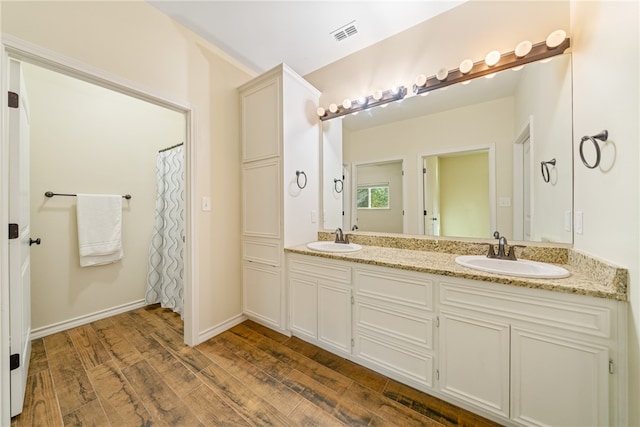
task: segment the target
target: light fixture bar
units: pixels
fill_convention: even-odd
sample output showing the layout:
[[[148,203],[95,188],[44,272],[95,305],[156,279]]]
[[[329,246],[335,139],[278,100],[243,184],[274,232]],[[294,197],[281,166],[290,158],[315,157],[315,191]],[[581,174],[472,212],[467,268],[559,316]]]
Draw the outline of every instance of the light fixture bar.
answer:
[[[529,63],[559,55],[564,53],[564,51],[570,47],[570,38],[565,38],[563,42],[554,48],[549,48],[545,42],[541,42],[533,45],[530,52],[523,57],[518,57],[513,51],[501,55],[496,65],[490,66],[483,60],[474,63],[471,69],[468,73],[464,74],[457,68],[449,71],[445,79],[440,81],[436,76],[429,77],[423,86],[413,85],[413,92],[416,94],[421,94],[448,86],[505,70]]]
[[[365,110],[373,107],[378,106],[403,99],[407,93],[407,89],[404,85],[398,87],[384,91],[379,99],[375,99],[373,95],[363,98],[364,102],[356,100],[351,101],[351,108],[346,108],[342,105],[337,106],[337,111],[332,113],[329,109],[323,112],[325,113],[318,118],[323,121]]]

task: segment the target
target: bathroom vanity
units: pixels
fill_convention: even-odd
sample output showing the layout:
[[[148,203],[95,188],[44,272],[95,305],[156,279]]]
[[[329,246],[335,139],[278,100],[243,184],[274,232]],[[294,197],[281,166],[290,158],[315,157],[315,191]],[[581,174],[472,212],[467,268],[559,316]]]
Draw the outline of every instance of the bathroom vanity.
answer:
[[[620,425],[626,422],[626,270],[600,264],[568,249],[560,250],[568,260],[563,265],[572,275],[562,279],[537,279],[503,276],[467,269],[455,263],[455,253],[363,245],[360,251],[342,254],[313,251],[304,245],[287,248],[289,328],[293,335],[420,390],[507,425]],[[479,250],[471,245],[460,250]]]

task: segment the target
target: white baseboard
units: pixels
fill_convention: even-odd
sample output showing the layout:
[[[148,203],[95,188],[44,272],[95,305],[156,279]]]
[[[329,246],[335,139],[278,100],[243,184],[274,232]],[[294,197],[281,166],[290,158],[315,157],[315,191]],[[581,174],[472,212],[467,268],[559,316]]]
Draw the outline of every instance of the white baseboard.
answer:
[[[198,344],[202,343],[227,330],[243,322],[248,319],[244,314],[239,314],[225,321],[203,331],[198,335]]]
[[[147,305],[144,299],[106,309],[60,322],[31,330],[31,339],[37,339],[56,333],[112,316],[139,308],[143,307]]]

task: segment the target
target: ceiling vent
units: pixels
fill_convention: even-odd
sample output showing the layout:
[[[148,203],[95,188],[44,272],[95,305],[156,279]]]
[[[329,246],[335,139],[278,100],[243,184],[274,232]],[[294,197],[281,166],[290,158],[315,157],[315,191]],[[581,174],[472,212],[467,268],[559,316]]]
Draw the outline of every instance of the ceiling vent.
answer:
[[[358,33],[358,31],[355,25],[355,20],[349,23],[330,33],[335,39],[335,40],[339,42]]]

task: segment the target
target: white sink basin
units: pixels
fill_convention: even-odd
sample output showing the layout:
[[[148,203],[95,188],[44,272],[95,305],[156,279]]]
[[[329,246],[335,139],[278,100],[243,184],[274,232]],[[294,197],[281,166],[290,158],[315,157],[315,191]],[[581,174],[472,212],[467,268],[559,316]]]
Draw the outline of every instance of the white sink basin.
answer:
[[[516,260],[518,261],[489,258],[483,255],[468,255],[466,256],[458,256],[455,260],[458,264],[468,268],[497,274],[521,277],[536,278],[560,278],[567,277],[571,274],[565,269],[555,265],[545,263],[526,260]]]
[[[322,252],[337,253],[342,253],[355,252],[361,250],[362,246],[354,243],[350,243],[346,244],[342,243],[337,243],[329,241],[318,241],[316,242],[308,243],[307,246],[309,249]]]

